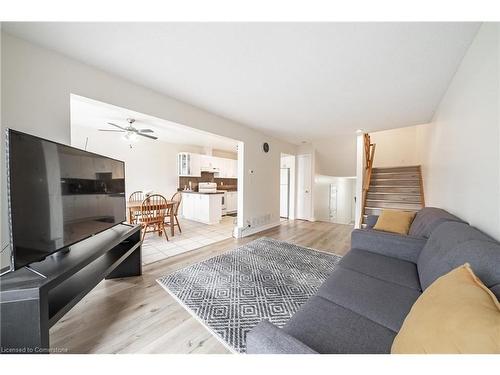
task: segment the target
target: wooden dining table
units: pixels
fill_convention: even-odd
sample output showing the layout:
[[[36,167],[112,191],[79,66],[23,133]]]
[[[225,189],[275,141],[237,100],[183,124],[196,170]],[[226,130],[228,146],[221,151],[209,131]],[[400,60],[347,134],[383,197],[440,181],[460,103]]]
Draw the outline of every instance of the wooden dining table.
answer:
[[[133,219],[135,210],[136,211],[141,211],[142,201],[128,201],[126,206],[128,210],[129,222],[129,223],[133,224]],[[171,236],[174,236],[174,227],[173,223],[175,222],[174,213],[174,207],[176,203],[175,201],[168,200],[164,208],[166,208],[169,213],[170,221]]]

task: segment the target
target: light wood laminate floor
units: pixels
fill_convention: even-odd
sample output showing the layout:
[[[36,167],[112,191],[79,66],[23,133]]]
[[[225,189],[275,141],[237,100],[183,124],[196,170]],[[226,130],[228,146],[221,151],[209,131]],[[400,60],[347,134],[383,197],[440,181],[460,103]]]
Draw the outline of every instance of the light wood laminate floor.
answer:
[[[55,325],[50,329],[50,345],[54,348],[67,348],[70,353],[229,353],[227,349],[198,321],[168,294],[155,280],[176,270],[209,258],[232,249],[257,238],[266,236],[333,253],[343,255],[350,249],[350,234],[353,226],[320,222],[294,221],[282,221],[281,226],[241,239],[229,239],[160,261],[143,266],[143,276],[103,281]]]

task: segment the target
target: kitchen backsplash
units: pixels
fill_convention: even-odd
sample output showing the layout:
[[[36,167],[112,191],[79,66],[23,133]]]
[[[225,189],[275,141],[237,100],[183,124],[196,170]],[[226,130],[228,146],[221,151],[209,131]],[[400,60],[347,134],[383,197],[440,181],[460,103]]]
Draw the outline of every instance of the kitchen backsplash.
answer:
[[[185,187],[189,189],[189,181],[191,181],[193,191],[198,191],[198,182],[213,182],[217,183],[217,188],[220,190],[237,191],[237,179],[233,178],[218,178],[214,177],[214,173],[206,172],[201,172],[201,177],[179,177],[179,190],[184,190]]]

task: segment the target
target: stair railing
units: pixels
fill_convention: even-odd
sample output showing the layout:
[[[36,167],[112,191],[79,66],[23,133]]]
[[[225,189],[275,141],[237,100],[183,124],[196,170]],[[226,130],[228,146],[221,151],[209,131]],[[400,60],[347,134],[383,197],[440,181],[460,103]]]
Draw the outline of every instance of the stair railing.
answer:
[[[364,139],[365,161],[365,169],[364,173],[362,193],[361,208],[361,214],[359,226],[361,229],[363,222],[363,218],[365,213],[367,196],[370,184],[373,165],[374,156],[375,152],[376,144],[372,143],[371,142],[369,134],[364,134]]]

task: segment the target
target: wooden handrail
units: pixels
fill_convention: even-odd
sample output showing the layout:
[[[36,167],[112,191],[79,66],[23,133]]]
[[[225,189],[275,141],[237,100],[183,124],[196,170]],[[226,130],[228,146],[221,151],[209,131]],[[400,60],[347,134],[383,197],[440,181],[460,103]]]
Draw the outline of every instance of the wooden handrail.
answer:
[[[374,156],[375,152],[376,144],[372,143],[371,142],[369,134],[364,134],[365,161],[366,159],[364,178],[362,191],[361,208],[361,215],[359,225],[360,229],[362,227],[364,212],[365,214],[365,209],[367,197],[368,192],[370,184],[373,165]]]

